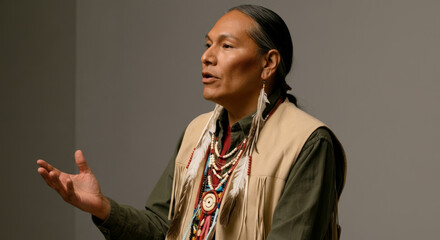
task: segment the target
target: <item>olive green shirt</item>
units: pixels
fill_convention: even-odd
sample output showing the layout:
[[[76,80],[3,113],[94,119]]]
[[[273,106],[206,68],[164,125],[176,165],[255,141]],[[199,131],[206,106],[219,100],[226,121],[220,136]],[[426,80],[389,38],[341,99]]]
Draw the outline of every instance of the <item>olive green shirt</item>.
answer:
[[[272,228],[267,239],[272,240],[276,239],[319,240],[323,238],[328,228],[336,194],[334,190],[335,174],[335,160],[331,134],[326,128],[318,128],[308,138],[291,170],[273,216]],[[104,222],[93,216],[93,221],[107,239],[164,239],[170,223],[168,216],[174,171],[174,162],[180,147],[183,137],[182,133],[173,155],[164,172],[146,202],[145,209],[139,210],[129,206],[119,204],[111,199],[111,211],[109,216]],[[231,125],[231,148],[233,148],[243,140],[248,134],[252,120],[252,114]],[[224,109],[217,122],[217,133],[222,143],[224,134],[228,126],[227,113]],[[274,107],[278,99],[282,97],[280,91],[275,91],[269,98],[270,104],[266,107],[265,115]]]

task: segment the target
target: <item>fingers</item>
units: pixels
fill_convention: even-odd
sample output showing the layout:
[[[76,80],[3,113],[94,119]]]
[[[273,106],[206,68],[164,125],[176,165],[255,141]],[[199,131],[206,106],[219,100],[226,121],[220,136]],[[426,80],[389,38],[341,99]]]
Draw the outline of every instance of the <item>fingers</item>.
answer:
[[[71,179],[69,178],[66,183],[67,192],[66,193],[66,198],[64,198],[65,201],[73,203],[71,202],[73,202],[75,197],[75,193],[73,183]]]
[[[67,192],[70,196],[73,192],[74,194],[74,188],[72,180],[69,178],[66,183],[67,191]]]
[[[64,199],[67,194],[67,192],[64,186],[61,182],[59,175],[57,172],[53,171],[48,172],[46,168],[40,167],[39,169],[38,167],[38,172],[43,178],[47,184],[48,185],[53,189],[59,193],[63,198]]]
[[[49,172],[49,177],[53,187],[60,195],[65,192],[65,190],[63,184],[61,182],[58,174],[52,171],[53,172]]]
[[[69,178],[65,180],[65,184],[62,183],[58,174],[52,171],[49,174],[50,179],[53,185],[53,189],[57,191],[60,196],[67,202],[71,203],[73,200],[75,195],[74,192],[73,183],[69,176]]]
[[[37,164],[40,166],[37,171],[42,177],[48,185],[52,188],[54,188],[54,184],[50,176],[50,172],[54,172],[58,174],[57,175],[61,172],[43,160],[39,159],[38,161],[37,159]]]
[[[49,187],[53,188],[53,185],[48,172],[45,168],[41,167],[37,170],[38,172],[42,177],[45,181]]]
[[[68,174],[63,173],[45,161],[40,159],[36,162],[40,166],[37,171],[40,174],[47,184],[49,186],[53,189],[58,192],[58,193],[66,202],[73,203],[75,200],[75,196],[74,188],[72,180]],[[74,158],[78,159],[79,157],[79,162],[82,167],[80,168],[84,169],[84,163],[87,169],[88,167],[82,154],[82,153],[77,151]]]
[[[52,171],[57,170],[59,170],[55,168],[45,161],[41,159],[39,159],[38,161],[37,159],[37,164],[41,167],[45,169],[49,172]]]
[[[80,173],[91,173],[91,170],[88,165],[81,150],[77,150],[75,153],[75,160],[78,167],[80,171]]]

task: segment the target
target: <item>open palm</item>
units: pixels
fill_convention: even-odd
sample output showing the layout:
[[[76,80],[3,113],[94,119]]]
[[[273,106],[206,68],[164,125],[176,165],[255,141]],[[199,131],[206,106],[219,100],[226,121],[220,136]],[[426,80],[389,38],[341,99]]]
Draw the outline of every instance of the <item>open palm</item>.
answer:
[[[43,160],[38,160],[37,163],[40,167],[38,169],[39,174],[40,174],[49,186],[59,193],[59,194],[65,201],[82,210],[90,213],[104,220],[110,211],[109,201],[101,192],[99,184],[96,178],[89,167],[82,152],[79,150],[75,152],[75,160],[80,172],[79,174],[70,174],[60,171]]]

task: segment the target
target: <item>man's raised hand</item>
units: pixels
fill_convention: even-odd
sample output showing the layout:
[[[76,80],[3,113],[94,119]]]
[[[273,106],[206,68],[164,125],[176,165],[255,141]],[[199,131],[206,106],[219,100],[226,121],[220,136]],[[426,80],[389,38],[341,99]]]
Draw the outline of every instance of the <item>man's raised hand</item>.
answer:
[[[89,167],[81,150],[77,150],[75,153],[75,161],[81,173],[77,174],[69,174],[61,171],[55,168],[43,160],[37,160],[37,164],[39,165],[38,172],[50,187],[56,191],[65,201],[78,208],[86,212],[88,212],[103,220],[106,219],[110,212],[110,202],[101,192],[99,184],[96,178]]]

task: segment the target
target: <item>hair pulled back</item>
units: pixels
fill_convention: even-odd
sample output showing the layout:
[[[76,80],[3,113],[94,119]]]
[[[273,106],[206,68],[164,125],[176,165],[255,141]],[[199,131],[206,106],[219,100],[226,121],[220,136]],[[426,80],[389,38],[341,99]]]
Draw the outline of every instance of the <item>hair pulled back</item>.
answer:
[[[241,5],[229,9],[228,12],[235,10],[237,10],[252,18],[256,23],[256,28],[249,31],[249,35],[256,43],[261,50],[263,54],[272,49],[276,49],[280,53],[281,59],[276,72],[275,83],[275,87],[279,87],[282,91],[289,99],[292,102],[296,105],[297,101],[295,97],[287,93],[288,90],[291,90],[290,86],[287,84],[285,78],[291,69],[293,57],[293,45],[290,33],[287,26],[280,16],[271,10],[261,6],[255,5]]]

